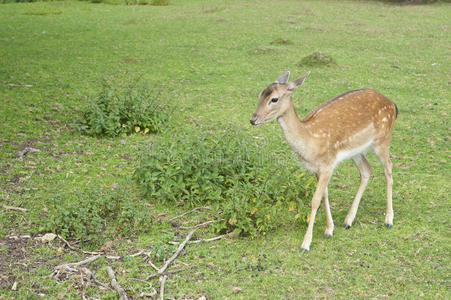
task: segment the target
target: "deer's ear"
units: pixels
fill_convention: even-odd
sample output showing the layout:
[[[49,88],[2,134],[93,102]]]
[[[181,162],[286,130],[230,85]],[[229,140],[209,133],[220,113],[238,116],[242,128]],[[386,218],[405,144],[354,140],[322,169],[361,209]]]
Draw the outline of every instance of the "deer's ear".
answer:
[[[275,79],[274,83],[279,84],[283,84],[287,83],[290,75],[290,72],[288,71],[284,73],[280,75],[280,76]]]
[[[293,90],[302,84],[309,75],[311,73],[309,72],[304,75],[288,83],[288,90],[292,91]]]

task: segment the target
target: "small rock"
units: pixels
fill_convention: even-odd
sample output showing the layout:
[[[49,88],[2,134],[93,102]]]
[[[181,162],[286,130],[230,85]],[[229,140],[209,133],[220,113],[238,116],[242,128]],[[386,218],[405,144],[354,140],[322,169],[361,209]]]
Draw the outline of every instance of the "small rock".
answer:
[[[242,289],[239,287],[233,287],[231,290],[232,293],[235,294],[239,293]]]
[[[53,233],[48,233],[46,234],[39,239],[44,243],[53,241],[56,237],[57,235]]]
[[[15,281],[12,286],[11,289],[11,290],[16,291],[17,289],[17,285],[18,285],[17,281]]]

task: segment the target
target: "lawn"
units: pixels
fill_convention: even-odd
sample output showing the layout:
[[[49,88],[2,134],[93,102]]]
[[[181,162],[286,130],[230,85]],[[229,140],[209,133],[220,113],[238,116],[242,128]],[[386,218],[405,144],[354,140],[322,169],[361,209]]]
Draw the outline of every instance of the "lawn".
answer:
[[[281,172],[287,160],[295,160],[277,122],[256,128],[249,125],[259,92],[288,69],[294,77],[311,71],[309,78],[292,96],[300,116],[334,96],[350,89],[374,88],[395,102],[399,109],[392,140],[394,227],[384,228],[385,184],[382,168],[373,154],[368,155],[373,175],[361,202],[353,227],[347,231],[341,227],[359,183],[358,170],[349,162],[343,163],[335,172],[329,186],[329,197],[336,228],[333,238],[322,240],[326,217],[321,207],[317,216],[310,253],[299,252],[306,226],[287,209],[274,229],[254,237],[234,236],[215,241],[188,245],[170,270],[191,268],[166,278],[165,298],[249,299],[300,298],[450,298],[450,195],[451,33],[451,5],[444,3],[425,5],[392,5],[377,1],[224,1],[172,0],[169,6],[95,4],[84,2],[49,2],[1,4],[0,12],[0,151],[0,299],[66,299],[83,297],[80,273],[56,279],[49,278],[55,266],[67,262],[79,262],[90,255],[68,249],[58,238],[45,244],[38,240],[44,233],[55,199],[77,199],[71,195],[85,192],[91,188],[123,189],[123,196],[146,208],[135,213],[151,219],[149,227],[115,233],[109,226],[100,240],[70,240],[71,244],[86,251],[101,250],[110,255],[125,256],[119,259],[103,257],[88,265],[101,282],[109,282],[106,266],[113,266],[118,281],[132,298],[161,287],[158,279],[145,280],[146,276],[155,272],[146,261],[151,258],[159,267],[177,248],[167,242],[183,240],[189,230],[172,227],[167,220],[193,207],[164,204],[146,196],[133,178],[142,148],[161,139],[206,128],[214,136],[230,126],[238,128],[264,152],[272,152],[281,159],[273,173]],[[172,115],[167,132],[148,134],[140,133],[115,137],[91,137],[74,132],[72,125],[88,100],[98,93],[106,80],[114,85],[124,85],[137,79],[155,91],[155,99],[171,105]],[[336,62],[328,66],[303,66],[300,60],[316,51],[330,55]],[[178,225],[189,225],[210,220],[213,212],[203,211],[178,219]],[[87,297],[116,298],[117,292],[99,288],[91,282],[84,292]],[[216,235],[209,227],[196,231],[195,239]],[[128,256],[141,250],[150,251],[149,255]],[[10,206],[24,208],[28,211],[10,210]],[[310,197],[300,200],[307,205]]]

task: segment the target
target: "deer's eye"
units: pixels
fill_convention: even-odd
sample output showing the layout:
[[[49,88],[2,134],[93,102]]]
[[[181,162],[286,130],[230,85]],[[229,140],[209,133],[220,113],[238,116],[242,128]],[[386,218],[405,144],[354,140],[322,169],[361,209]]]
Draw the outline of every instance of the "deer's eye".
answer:
[[[280,99],[278,98],[273,98],[272,97],[271,102],[275,103]]]

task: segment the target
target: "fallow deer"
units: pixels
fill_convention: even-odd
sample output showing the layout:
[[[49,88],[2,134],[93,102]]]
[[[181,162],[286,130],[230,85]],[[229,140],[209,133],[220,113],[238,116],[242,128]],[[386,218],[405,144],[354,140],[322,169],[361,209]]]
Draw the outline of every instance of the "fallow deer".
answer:
[[[317,176],[317,185],[312,200],[311,214],[308,226],[301,248],[301,252],[305,252],[310,249],[313,227],[318,207],[323,198],[326,217],[326,224],[325,237],[332,237],[334,225],[330,210],[328,198],[328,183],[335,168],[343,160],[352,159],[360,172],[360,185],[344,222],[344,227],[349,230],[354,220],[358,206],[371,174],[371,168],[365,156],[367,148],[372,148],[383,166],[386,182],[387,204],[386,208],[385,225],[389,229],[393,224],[392,191],[392,165],[389,155],[390,140],[398,110],[396,104],[375,90],[370,89],[352,90],[339,95],[315,108],[303,120],[299,119],[294,107],[291,96],[294,89],[302,84],[311,72],[288,83],[290,73],[286,72],[280,76],[260,93],[257,107],[250,121],[252,125],[258,126],[276,119],[282,128],[289,145],[306,167]]]

